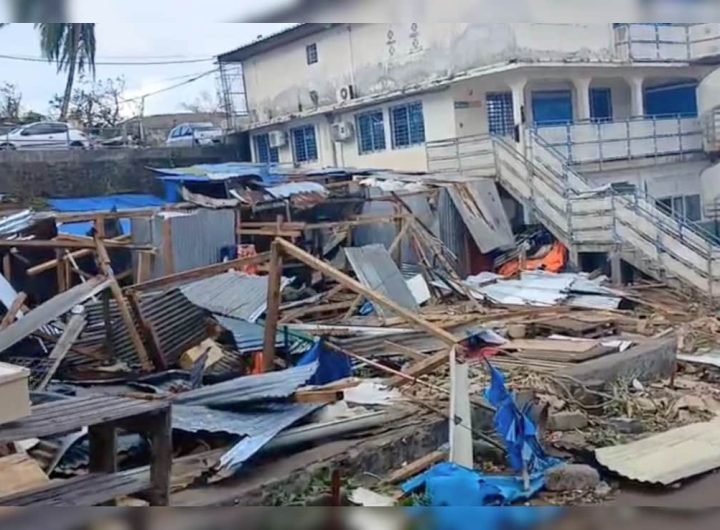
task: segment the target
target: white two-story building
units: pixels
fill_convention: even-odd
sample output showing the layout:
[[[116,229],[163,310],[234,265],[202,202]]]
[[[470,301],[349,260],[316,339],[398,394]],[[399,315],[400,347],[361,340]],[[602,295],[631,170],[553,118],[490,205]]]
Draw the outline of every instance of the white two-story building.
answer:
[[[219,56],[221,67],[241,64],[249,114],[254,161],[287,163],[313,167],[339,166],[385,168],[412,171],[428,170],[427,142],[483,134],[506,135],[523,147],[526,131],[532,129],[596,183],[627,181],[670,207],[673,213],[699,221],[717,198],[707,197],[703,206],[701,174],[712,164],[704,154],[698,102],[698,86],[715,68],[712,63],[720,55],[720,24],[570,24],[502,23],[482,24],[442,23],[355,24],[301,24]]]
[[[540,222],[568,247],[575,263],[598,253],[612,257],[616,265],[623,260],[661,279],[673,279],[720,296],[720,243],[717,218],[720,213],[720,166],[714,163],[720,147],[720,23],[671,24],[439,23],[304,23],[219,56],[221,72],[242,71],[242,76],[224,75],[226,94],[246,94],[254,161],[291,164],[300,167],[357,167],[440,173],[460,178],[481,177],[495,179],[510,218],[520,211],[525,222]]]

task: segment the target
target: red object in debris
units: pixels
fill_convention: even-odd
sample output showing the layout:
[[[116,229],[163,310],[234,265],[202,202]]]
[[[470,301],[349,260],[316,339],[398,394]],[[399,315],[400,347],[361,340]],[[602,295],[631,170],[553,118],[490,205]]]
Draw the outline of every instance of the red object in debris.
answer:
[[[237,254],[239,259],[253,257],[257,256],[257,252],[255,246],[250,244],[242,244],[238,246]],[[241,271],[252,275],[256,275],[258,271],[257,265],[248,265],[241,267]]]
[[[264,365],[263,352],[260,351],[253,354],[252,358],[253,360],[253,365],[251,373],[253,375],[261,374],[264,373]]]
[[[486,346],[478,349],[468,349],[466,352],[466,358],[478,360],[479,359],[485,359],[497,355],[502,350],[498,347],[492,346]]]

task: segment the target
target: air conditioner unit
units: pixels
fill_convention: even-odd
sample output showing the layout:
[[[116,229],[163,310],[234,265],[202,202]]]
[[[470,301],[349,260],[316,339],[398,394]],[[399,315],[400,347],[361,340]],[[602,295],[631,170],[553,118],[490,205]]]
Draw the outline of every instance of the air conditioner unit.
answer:
[[[354,127],[351,122],[343,121],[345,122],[334,123],[332,126],[332,136],[333,140],[339,142],[343,142],[351,140],[354,136]]]
[[[278,148],[282,147],[286,145],[286,134],[282,131],[277,130],[268,132],[268,142],[270,148]]]
[[[353,85],[344,85],[337,90],[337,101],[341,103],[349,101],[355,98],[355,91]]]

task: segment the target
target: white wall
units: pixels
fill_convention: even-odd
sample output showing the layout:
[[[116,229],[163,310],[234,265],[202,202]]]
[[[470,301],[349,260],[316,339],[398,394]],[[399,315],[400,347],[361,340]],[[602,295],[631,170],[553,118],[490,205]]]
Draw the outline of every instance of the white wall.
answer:
[[[656,198],[685,195],[703,194],[703,188],[700,175],[709,167],[710,163],[704,160],[654,165],[610,171],[588,173],[584,174],[592,184],[599,186],[611,183],[627,182],[635,185],[641,191],[646,190],[648,194]]]
[[[612,56],[613,37],[610,24],[496,24],[434,23],[395,24],[353,24],[337,26],[317,34],[255,56],[244,63],[245,79],[249,108],[257,112],[257,121],[265,121],[278,116],[315,108],[309,92],[316,91],[319,106],[335,104],[338,87],[353,83],[359,96],[367,96],[455,75],[486,65],[505,63],[510,60],[609,60]],[[306,64],[305,48],[310,43],[317,43],[319,62],[311,65]]]
[[[456,133],[456,129],[452,95],[448,89],[437,92],[428,93],[415,97],[394,100],[378,106],[363,108],[355,112],[349,112],[335,115],[334,122],[347,121],[355,125],[357,114],[375,110],[383,110],[386,147],[383,151],[359,154],[357,131],[353,140],[342,142],[333,142],[331,138],[331,126],[325,117],[293,121],[288,125],[257,130],[253,133],[261,134],[273,129],[287,132],[288,144],[279,151],[280,163],[293,163],[292,139],[289,133],[290,129],[304,124],[314,124],[318,143],[318,161],[301,164],[301,167],[326,167],[331,166],[373,168],[385,168],[404,171],[427,171],[425,144],[393,149],[390,128],[389,107],[406,103],[422,101],[426,141],[431,141],[454,137]],[[333,154],[333,143],[335,150]]]

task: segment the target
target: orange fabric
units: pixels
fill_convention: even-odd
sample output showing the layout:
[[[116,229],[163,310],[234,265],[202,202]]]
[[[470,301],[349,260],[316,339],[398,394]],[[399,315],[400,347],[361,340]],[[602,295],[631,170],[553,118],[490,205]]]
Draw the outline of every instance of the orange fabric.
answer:
[[[557,242],[552,245],[551,250],[542,258],[528,259],[523,270],[534,270],[542,268],[544,270],[557,273],[561,271],[565,265],[567,257],[567,250],[561,243]],[[498,270],[498,273],[507,277],[519,272],[520,268],[519,258],[503,264]]]
[[[264,373],[264,361],[262,352],[256,352],[253,356],[253,367],[251,373],[253,375],[261,374]]]

